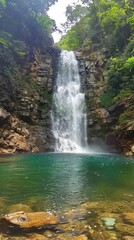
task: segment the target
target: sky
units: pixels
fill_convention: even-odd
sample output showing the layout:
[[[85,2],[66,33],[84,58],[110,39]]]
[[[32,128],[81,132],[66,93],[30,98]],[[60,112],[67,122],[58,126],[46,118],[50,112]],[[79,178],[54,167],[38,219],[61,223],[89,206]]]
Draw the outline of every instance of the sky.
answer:
[[[77,3],[80,1],[78,0],[57,0],[59,1],[54,4],[56,5],[52,5],[49,10],[48,13],[48,14],[50,17],[51,18],[55,20],[57,27],[59,27],[60,29],[61,24],[65,22],[66,20],[65,14],[66,10],[66,8],[68,5],[72,5],[73,3]],[[61,36],[58,32],[55,32],[51,35],[53,35],[54,41],[55,43],[59,41],[61,37]]]

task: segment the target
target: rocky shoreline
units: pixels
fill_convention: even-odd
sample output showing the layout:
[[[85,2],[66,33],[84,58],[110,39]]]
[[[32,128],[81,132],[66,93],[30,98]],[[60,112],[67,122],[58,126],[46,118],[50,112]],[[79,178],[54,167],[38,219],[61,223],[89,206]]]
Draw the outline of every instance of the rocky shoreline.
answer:
[[[0,220],[0,240],[23,240],[27,239],[44,240],[54,239],[61,240],[114,240],[134,240],[134,202],[131,196],[131,201],[114,201],[84,202],[77,206],[68,207],[65,209],[61,209],[56,211],[38,212],[33,212],[32,207],[25,204],[19,204],[13,205],[6,207],[4,211],[8,211],[8,214],[1,213]],[[4,199],[0,198],[0,210],[4,209]],[[17,210],[17,212],[13,211]]]

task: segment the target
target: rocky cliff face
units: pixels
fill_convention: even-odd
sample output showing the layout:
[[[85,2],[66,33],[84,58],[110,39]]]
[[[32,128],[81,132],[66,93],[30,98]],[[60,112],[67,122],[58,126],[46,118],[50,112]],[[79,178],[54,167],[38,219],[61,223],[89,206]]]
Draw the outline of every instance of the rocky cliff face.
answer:
[[[53,150],[54,141],[53,136],[51,130],[51,119],[52,97],[52,93],[53,83],[57,70],[57,66],[59,54],[59,50],[52,48],[47,52],[43,53],[39,50],[35,50],[30,58],[27,58],[25,62],[17,66],[15,75],[14,79],[7,78],[0,76],[0,142],[0,153],[27,152],[49,151]]]
[[[60,51],[56,48],[49,48],[47,52],[42,52],[37,49],[22,62],[16,66],[14,77],[7,76],[7,77],[0,76],[0,153],[33,152],[53,151],[54,147],[54,138],[51,129],[52,94],[54,82],[57,72],[58,62]],[[134,118],[132,113],[134,110],[133,101],[134,103],[134,96],[132,95],[122,101],[117,101],[113,106],[106,108],[102,107],[101,100],[100,102],[101,96],[105,91],[105,87],[106,81],[104,73],[105,67],[105,61],[107,57],[107,52],[103,51],[101,54],[98,50],[86,56],[81,52],[75,52],[79,65],[79,69],[82,85],[82,90],[85,91],[86,99],[87,122],[88,132],[88,141],[91,146],[93,144],[101,146],[105,150],[112,152],[121,152],[126,155],[134,156]]]
[[[102,95],[105,91],[106,80],[104,75],[105,65],[106,58],[108,53],[104,50],[101,54],[99,51],[94,51],[96,52],[84,54],[81,52],[76,52],[76,56],[78,60],[79,64],[79,70],[82,82],[82,86],[85,90],[86,99],[87,117],[88,137],[88,141],[90,145],[94,144],[102,147],[102,149],[112,152],[121,152],[126,155],[134,155],[134,119],[132,113],[134,111],[134,107],[132,103],[134,99],[132,94],[132,97],[127,98],[122,102],[116,102],[116,104],[109,108],[103,108],[100,100]]]

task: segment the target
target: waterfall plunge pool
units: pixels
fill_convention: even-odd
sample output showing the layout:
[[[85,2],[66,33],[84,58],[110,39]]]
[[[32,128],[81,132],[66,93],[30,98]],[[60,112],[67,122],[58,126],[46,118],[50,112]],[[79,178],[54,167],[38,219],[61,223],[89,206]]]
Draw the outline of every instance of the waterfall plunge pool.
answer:
[[[120,215],[125,212],[134,212],[134,180],[134,162],[133,160],[116,155],[102,154],[91,155],[93,154],[77,154],[49,153],[45,154],[32,154],[24,155],[2,156],[0,158],[0,215],[21,210],[26,211],[29,209],[34,212],[43,211],[52,211],[59,215],[66,215],[67,221],[72,221],[70,223],[75,225],[77,221],[81,224],[89,225],[90,221],[89,216],[87,219],[87,214],[91,215],[91,222],[98,225],[102,214],[103,215],[117,216],[118,220]],[[74,214],[71,220],[69,218]]]

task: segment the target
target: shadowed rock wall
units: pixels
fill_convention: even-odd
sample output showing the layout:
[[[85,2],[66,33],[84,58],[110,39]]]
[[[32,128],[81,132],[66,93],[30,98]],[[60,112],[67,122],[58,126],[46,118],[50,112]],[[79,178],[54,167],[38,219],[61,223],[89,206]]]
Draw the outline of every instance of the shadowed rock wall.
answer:
[[[105,92],[106,81],[105,74],[105,64],[107,57],[107,52],[104,51],[101,53],[98,51],[95,52],[91,53],[88,57],[82,54],[82,52],[77,52],[75,53],[79,63],[79,72],[81,77],[82,87],[85,91],[87,116],[87,125],[88,139],[89,145],[95,144],[101,146],[105,150],[111,152],[122,152],[123,154],[132,156],[134,153],[134,120],[132,112],[134,111],[134,106],[132,103],[134,99],[133,94],[131,97],[127,98],[122,102],[116,102],[116,104],[108,108],[103,108],[99,97]]]
[[[55,76],[57,73],[57,67],[59,54],[59,50],[55,48],[51,48],[47,52],[43,53],[39,50],[35,50],[30,58],[25,61],[22,65],[17,66],[16,70],[16,74],[13,79],[7,78],[0,76],[0,124],[0,153],[26,152],[52,151],[54,147],[54,140],[53,135],[51,131],[51,118],[52,98],[53,84]]]

